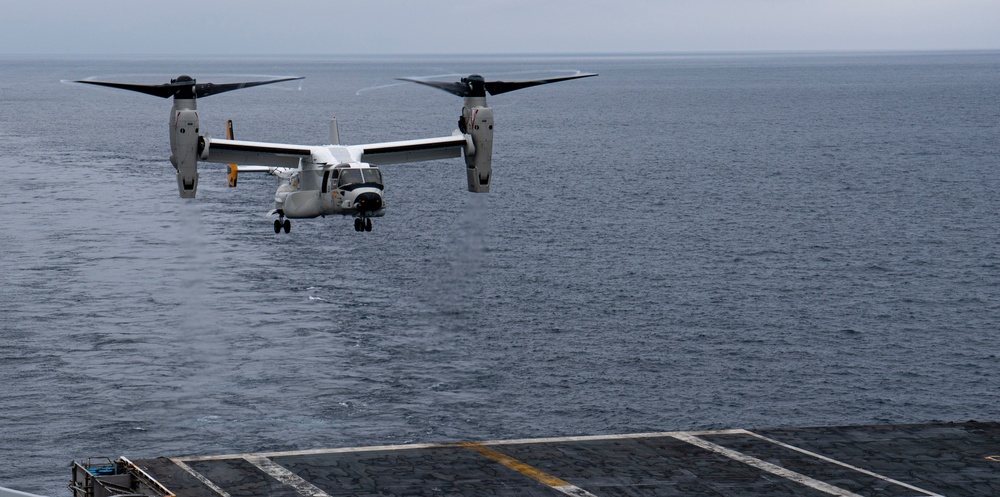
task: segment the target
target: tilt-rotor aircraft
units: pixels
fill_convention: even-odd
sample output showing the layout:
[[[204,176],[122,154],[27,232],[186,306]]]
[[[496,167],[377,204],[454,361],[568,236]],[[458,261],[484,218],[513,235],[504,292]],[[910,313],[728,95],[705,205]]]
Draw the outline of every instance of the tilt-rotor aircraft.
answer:
[[[312,146],[233,140],[231,120],[227,130],[227,139],[217,139],[201,133],[196,102],[200,98],[238,89],[300,79],[296,77],[228,84],[198,83],[190,76],[181,76],[166,84],[152,85],[81,80],[76,82],[134,91],[163,98],[174,97],[169,121],[170,160],[176,170],[177,184],[181,198],[195,198],[199,179],[198,161],[229,164],[229,186],[236,186],[238,172],[266,172],[278,178],[279,184],[275,196],[274,233],[291,231],[290,219],[312,218],[336,214],[353,217],[355,231],[372,231],[371,218],[385,215],[383,176],[378,166],[464,156],[467,168],[468,191],[488,193],[492,171],[491,163],[494,122],[492,109],[487,105],[486,94],[495,95],[528,87],[597,75],[589,72],[569,76],[523,81],[488,81],[479,75],[472,75],[457,82],[445,82],[406,78],[400,79],[444,90],[465,99],[457,129],[450,136],[422,139],[344,146],[340,144],[335,122],[331,124],[331,145]]]

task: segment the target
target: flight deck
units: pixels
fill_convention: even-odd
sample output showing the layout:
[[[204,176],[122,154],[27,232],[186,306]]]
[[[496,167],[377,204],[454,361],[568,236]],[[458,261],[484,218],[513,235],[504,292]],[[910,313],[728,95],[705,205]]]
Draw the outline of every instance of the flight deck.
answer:
[[[895,497],[1000,495],[1000,423],[957,423],[644,433],[639,434],[346,448],[214,456],[178,457],[74,463],[73,489],[76,497],[101,497],[127,493],[158,497],[473,496],[806,496],[888,496]]]

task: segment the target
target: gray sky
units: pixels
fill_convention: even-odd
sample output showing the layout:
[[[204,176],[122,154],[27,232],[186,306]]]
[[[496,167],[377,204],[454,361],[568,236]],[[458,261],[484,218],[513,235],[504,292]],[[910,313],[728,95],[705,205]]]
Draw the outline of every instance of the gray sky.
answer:
[[[1000,0],[495,0],[488,2],[473,0],[240,0],[167,1],[123,0],[4,0],[0,15],[0,54],[153,54],[168,55],[373,54],[643,52],[810,50],[931,50],[1000,49]]]

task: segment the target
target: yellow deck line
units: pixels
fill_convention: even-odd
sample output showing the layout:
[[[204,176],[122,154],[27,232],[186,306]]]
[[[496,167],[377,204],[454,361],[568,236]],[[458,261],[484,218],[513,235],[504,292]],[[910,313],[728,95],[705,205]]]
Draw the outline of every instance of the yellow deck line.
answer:
[[[551,475],[507,455],[489,448],[479,443],[466,442],[457,444],[460,446],[472,450],[489,459],[561,492],[567,495],[597,497],[591,493],[559,478]]]

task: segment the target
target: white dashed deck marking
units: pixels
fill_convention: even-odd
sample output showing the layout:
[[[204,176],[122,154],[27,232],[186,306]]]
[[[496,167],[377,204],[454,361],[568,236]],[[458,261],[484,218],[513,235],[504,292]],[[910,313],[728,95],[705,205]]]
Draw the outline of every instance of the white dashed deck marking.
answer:
[[[216,485],[206,477],[192,468],[184,462],[176,458],[169,459],[176,465],[188,473],[211,489],[222,497],[232,497],[226,491]]]
[[[821,455],[768,437],[744,430],[739,430],[743,433],[771,443],[833,464],[838,465],[869,476],[921,493],[926,496],[931,497],[945,497],[945,496],[888,477]]]
[[[305,497],[332,497],[325,492],[282,466],[279,465],[266,457],[257,455],[247,455],[242,458],[252,464],[267,474],[279,481],[291,487]]]
[[[832,495],[840,497],[864,497],[860,495],[801,474],[788,469],[713,443],[693,435],[679,433],[672,436],[673,437],[699,447],[714,452],[756,468],[823,492]]]

